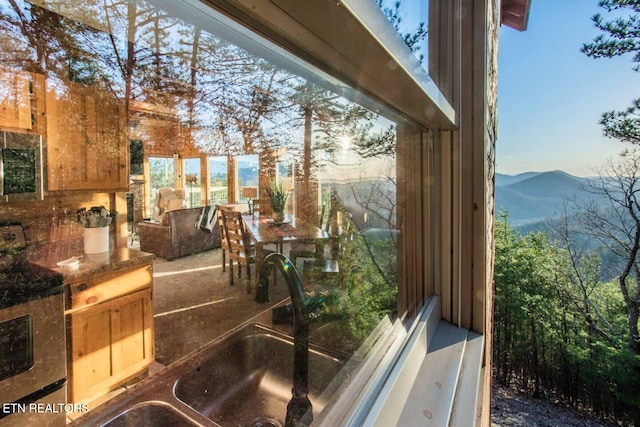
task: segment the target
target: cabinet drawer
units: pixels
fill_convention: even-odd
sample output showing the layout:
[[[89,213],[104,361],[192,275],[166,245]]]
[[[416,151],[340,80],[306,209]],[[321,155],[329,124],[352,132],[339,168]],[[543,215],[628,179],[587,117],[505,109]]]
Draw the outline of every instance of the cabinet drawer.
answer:
[[[70,302],[71,306],[67,307],[68,311],[75,311],[119,297],[152,286],[152,267],[148,265],[146,266],[126,271],[122,271],[112,274],[93,277],[88,280],[70,285]]]

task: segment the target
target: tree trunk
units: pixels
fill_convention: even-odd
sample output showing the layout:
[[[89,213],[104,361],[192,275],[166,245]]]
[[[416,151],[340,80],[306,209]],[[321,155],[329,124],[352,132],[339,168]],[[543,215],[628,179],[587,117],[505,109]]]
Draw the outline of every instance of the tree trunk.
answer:
[[[318,219],[318,204],[316,199],[317,195],[312,186],[311,181],[311,162],[313,118],[313,110],[308,107],[304,107],[304,138],[303,161],[303,169],[302,184],[297,195],[297,207],[299,216],[309,223],[316,224]]]
[[[540,368],[539,364],[538,343],[537,331],[534,317],[530,315],[531,333],[532,359],[532,363],[534,382],[534,397],[539,398],[541,397],[540,389],[541,391],[540,382]]]

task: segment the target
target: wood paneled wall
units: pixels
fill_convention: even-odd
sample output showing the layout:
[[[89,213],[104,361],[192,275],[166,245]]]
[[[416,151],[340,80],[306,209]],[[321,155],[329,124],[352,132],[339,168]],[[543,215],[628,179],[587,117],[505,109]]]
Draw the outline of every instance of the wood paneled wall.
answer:
[[[435,282],[435,293],[441,296],[443,318],[455,324],[479,332],[485,335],[484,380],[481,397],[483,409],[479,425],[490,425],[491,371],[493,292],[494,168],[497,121],[496,98],[498,29],[500,0],[476,1],[472,0],[430,1],[429,44],[430,74],[455,108],[459,122],[456,131],[440,131],[435,133],[433,173],[437,195],[434,200],[438,214],[432,225],[438,248]]]

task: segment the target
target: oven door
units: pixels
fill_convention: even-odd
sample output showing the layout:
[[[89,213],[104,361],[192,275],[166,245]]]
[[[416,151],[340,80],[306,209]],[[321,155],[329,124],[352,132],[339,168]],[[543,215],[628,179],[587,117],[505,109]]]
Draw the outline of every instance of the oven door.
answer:
[[[14,402],[40,391],[44,388],[66,378],[66,353],[63,293],[52,295],[15,305],[7,308],[0,309],[0,394],[4,403]]]

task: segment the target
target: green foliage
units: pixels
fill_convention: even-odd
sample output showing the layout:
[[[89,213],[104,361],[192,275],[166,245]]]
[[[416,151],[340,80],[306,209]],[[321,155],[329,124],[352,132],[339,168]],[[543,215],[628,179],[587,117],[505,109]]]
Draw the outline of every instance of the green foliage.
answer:
[[[604,132],[605,136],[634,144],[640,144],[640,99],[634,99],[630,107],[623,111],[610,111],[603,113],[600,123],[604,128]]]
[[[558,330],[558,305],[553,303],[556,288],[553,287],[555,255],[542,234],[532,234],[523,237],[512,231],[505,216],[496,225],[495,300],[496,315],[495,328],[495,356],[497,360],[498,375],[501,381],[508,385],[516,376],[517,372],[528,371],[534,381],[532,385],[538,394],[544,383],[542,376],[544,365],[548,363],[547,354],[540,350],[544,348],[552,348],[558,345],[558,335],[547,332]],[[527,383],[524,388],[530,388]],[[517,364],[521,366],[516,370]]]
[[[365,242],[361,235],[355,234],[354,239],[344,243],[350,246],[348,250],[350,255],[342,258],[341,268],[345,268],[344,284],[347,290],[345,301],[345,312],[349,320],[351,332],[358,343],[368,337],[384,316],[394,317],[397,311],[397,279],[390,284],[377,267],[368,250]],[[397,264],[397,258],[394,252],[386,260],[391,264]]]
[[[398,294],[397,279],[397,245],[390,239],[382,239],[374,241],[367,240],[359,233],[353,233],[348,232],[340,235],[339,240],[340,254],[339,259],[340,277],[334,276],[324,277],[323,285],[329,285],[333,281],[330,288],[334,290],[331,300],[327,302],[327,310],[330,317],[342,319],[347,325],[347,332],[351,337],[346,341],[350,347],[344,351],[355,351],[372,332],[385,316],[392,318],[397,315],[397,298]],[[349,225],[344,224],[343,227],[353,230],[353,224]]]
[[[607,21],[598,13],[591,18],[595,25],[603,34],[598,35],[592,43],[584,43],[581,51],[591,58],[610,58],[627,54],[632,54],[634,63],[639,64],[634,67],[634,71],[640,71],[640,0],[601,0],[599,4],[608,12],[629,12],[628,17],[618,17]],[[611,111],[603,113],[600,123],[603,125],[605,136],[640,145],[640,99],[635,99],[629,108],[623,111]]]
[[[174,185],[174,173],[173,158],[150,158],[149,164],[150,172],[150,179],[152,188],[173,187]]]
[[[624,423],[634,423],[640,404],[638,365],[638,356],[633,355],[628,346],[627,311],[616,281],[602,283],[597,281],[598,259],[591,253],[583,253],[580,257],[572,256],[567,248],[550,241],[545,233],[521,235],[511,228],[506,214],[501,214],[496,224],[495,239],[494,373],[497,381],[506,385],[515,385],[538,396],[552,395],[576,406],[590,406],[598,415],[614,418]],[[584,285],[579,287],[578,276]]]
[[[376,0],[376,2],[394,28],[402,37],[404,41],[410,49],[414,53],[420,50],[420,43],[427,38],[428,31],[424,22],[420,22],[417,27],[411,32],[403,34],[400,27],[403,20],[401,15],[402,1],[395,1],[392,7],[385,6],[385,0]],[[419,58],[421,63],[424,59],[424,55],[420,53]]]
[[[279,213],[284,212],[285,205],[289,195],[289,191],[285,189],[283,184],[272,181],[270,185],[266,190],[267,195],[270,201],[270,205],[274,212]]]

